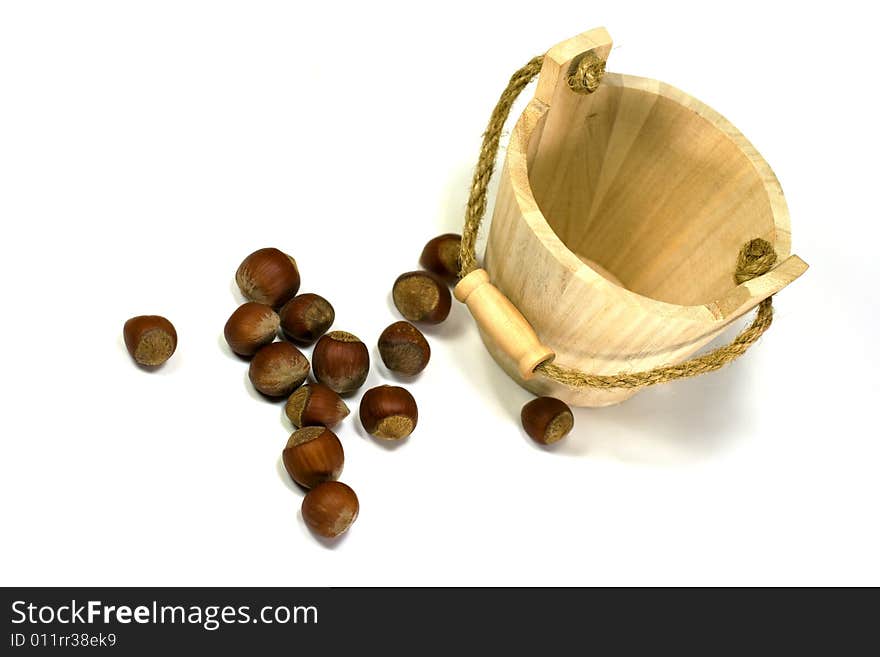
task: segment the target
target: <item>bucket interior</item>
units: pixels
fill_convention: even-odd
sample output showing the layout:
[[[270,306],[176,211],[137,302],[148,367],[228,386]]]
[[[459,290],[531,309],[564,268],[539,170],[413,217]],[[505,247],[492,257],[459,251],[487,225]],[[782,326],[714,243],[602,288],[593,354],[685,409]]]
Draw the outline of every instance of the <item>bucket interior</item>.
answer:
[[[562,138],[541,140],[546,113],[530,137],[528,153],[529,180],[535,200],[550,226],[570,250],[611,280],[641,295],[683,306],[714,302],[736,285],[732,277],[740,247],[751,238],[762,237],[775,244],[775,222],[766,184],[779,185],[763,179],[751,159],[761,156],[744,152],[745,139],[735,141],[720,126],[680,103],[658,93],[616,84],[606,79],[596,92],[584,97],[578,118]]]

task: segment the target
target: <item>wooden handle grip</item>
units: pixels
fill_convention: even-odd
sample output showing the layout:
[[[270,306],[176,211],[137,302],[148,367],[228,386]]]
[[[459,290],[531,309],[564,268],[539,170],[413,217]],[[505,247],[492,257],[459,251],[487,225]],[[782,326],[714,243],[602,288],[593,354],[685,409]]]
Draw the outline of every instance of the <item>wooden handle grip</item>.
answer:
[[[490,282],[488,272],[478,268],[463,278],[454,289],[455,298],[466,304],[479,327],[516,365],[521,377],[525,380],[531,379],[537,366],[554,358],[556,353],[542,344],[531,325],[513,304]]]

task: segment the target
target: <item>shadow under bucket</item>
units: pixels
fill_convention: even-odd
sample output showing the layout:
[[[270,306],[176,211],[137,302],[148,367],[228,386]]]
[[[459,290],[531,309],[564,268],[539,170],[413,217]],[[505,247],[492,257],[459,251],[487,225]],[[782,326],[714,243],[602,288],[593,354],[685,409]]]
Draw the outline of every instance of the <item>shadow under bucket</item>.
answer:
[[[612,375],[641,371],[681,362],[718,335],[726,326],[801,275],[808,265],[792,254],[788,211],[778,179],[758,152],[731,123],[703,103],[662,82],[607,72],[593,93],[575,93],[569,85],[570,73],[587,54],[606,60],[612,41],[601,27],[559,44],[545,54],[535,95],[512,130],[484,260],[487,278],[515,308],[555,356],[554,362],[591,374]],[[512,345],[511,326],[474,312],[486,348],[509,375],[535,394],[553,396],[577,406],[604,406],[625,400],[639,389],[574,388],[531,372],[543,356],[525,356]],[[776,266],[765,274],[739,284],[733,279],[740,248],[755,237],[770,242],[778,257]],[[469,296],[479,271],[461,280],[455,294],[461,301]]]

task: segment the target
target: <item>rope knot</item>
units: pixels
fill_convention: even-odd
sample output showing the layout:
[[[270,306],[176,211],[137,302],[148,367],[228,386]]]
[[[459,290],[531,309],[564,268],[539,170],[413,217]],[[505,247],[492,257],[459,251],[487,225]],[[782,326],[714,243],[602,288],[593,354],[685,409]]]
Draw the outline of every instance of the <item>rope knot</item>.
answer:
[[[568,85],[574,92],[584,94],[594,92],[598,87],[604,75],[605,71],[606,62],[590,50],[580,60],[573,71],[568,78]]]
[[[739,253],[734,277],[737,284],[745,282],[769,272],[777,262],[777,255],[772,245],[767,240],[756,238],[744,244]]]

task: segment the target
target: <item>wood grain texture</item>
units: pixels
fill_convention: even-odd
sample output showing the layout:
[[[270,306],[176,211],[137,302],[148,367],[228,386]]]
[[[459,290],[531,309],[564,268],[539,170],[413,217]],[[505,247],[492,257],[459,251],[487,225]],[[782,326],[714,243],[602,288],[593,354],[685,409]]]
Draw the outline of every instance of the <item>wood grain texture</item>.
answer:
[[[767,163],[729,121],[702,103],[666,83],[609,72],[594,94],[577,94],[568,89],[565,77],[587,49],[607,58],[611,43],[604,30],[594,30],[551,49],[545,58],[536,94],[514,126],[500,183],[484,264],[493,282],[532,327],[541,343],[554,350],[558,364],[596,374],[632,372],[680,362],[718,335],[732,321],[804,273],[807,264],[790,253],[790,218],[780,185]],[[539,376],[525,381],[509,344],[503,344],[497,329],[478,322],[486,347],[507,373],[537,395],[552,395],[574,405],[601,406],[619,402],[634,394],[634,390],[571,389]],[[756,236],[768,240],[778,252],[779,264],[769,273],[737,286],[732,277],[741,245]]]
[[[479,326],[483,328],[491,341],[503,352],[515,367],[518,376],[524,380],[529,380],[533,378],[536,366],[554,359],[555,355],[551,349],[541,343],[533,329],[513,304],[490,282],[488,273],[482,269],[477,269],[462,279],[455,288],[455,298],[466,304]]]

